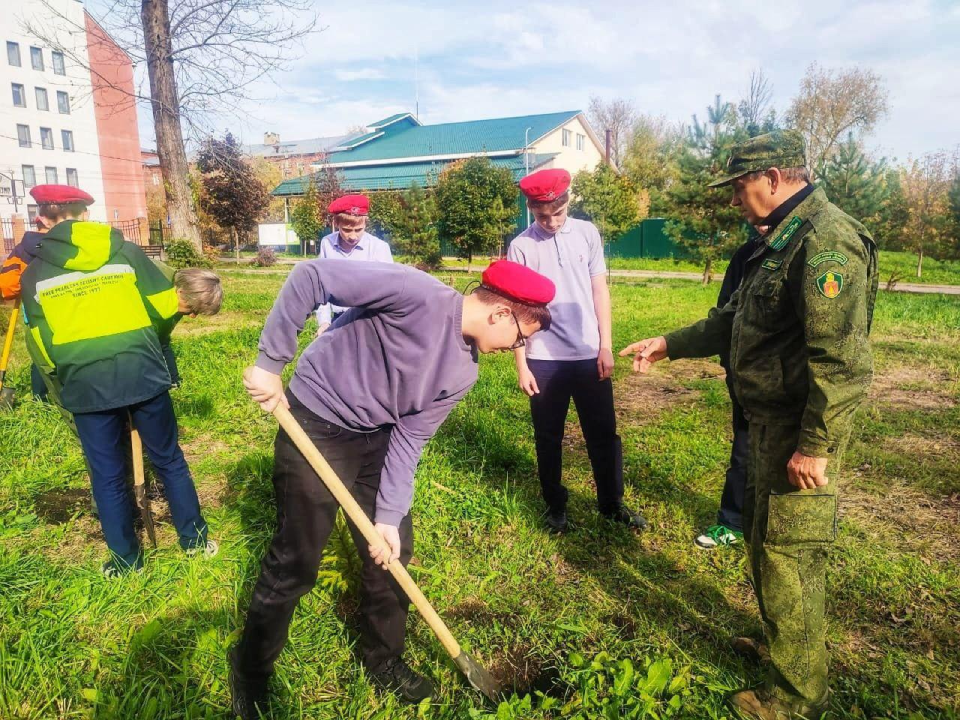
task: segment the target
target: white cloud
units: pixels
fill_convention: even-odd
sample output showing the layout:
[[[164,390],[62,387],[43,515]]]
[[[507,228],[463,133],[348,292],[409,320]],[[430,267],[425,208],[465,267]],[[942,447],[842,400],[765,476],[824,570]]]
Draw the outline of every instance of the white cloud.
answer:
[[[360,80],[377,80],[386,78],[385,73],[381,70],[373,68],[362,68],[364,69],[352,70],[339,69],[334,71],[334,75],[338,81],[345,82],[350,82]]]

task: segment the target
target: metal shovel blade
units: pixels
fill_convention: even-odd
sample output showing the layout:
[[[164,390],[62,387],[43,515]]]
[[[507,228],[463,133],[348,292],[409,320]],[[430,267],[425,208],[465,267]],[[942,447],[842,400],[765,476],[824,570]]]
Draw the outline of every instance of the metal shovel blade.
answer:
[[[502,698],[502,690],[498,682],[471,656],[465,651],[461,650],[460,654],[453,660],[473,687],[494,703],[499,703]]]
[[[15,391],[13,387],[5,386],[0,389],[0,409],[7,410],[13,407],[15,399]]]
[[[157,548],[157,542],[154,523],[149,499],[146,495],[146,488],[144,484],[134,484],[134,492],[136,503],[140,511],[146,533],[154,548]]]

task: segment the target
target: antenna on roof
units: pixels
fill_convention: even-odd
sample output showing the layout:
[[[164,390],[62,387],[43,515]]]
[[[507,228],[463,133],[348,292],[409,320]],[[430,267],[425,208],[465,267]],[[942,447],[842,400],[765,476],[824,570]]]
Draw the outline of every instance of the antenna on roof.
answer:
[[[419,56],[418,43],[415,43],[415,117],[419,123],[419,70],[418,72]]]

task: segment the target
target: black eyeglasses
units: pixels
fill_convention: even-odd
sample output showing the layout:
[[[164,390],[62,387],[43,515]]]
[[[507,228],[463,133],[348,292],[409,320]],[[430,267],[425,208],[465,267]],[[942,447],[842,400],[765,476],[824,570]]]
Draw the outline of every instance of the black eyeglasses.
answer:
[[[511,309],[511,313],[515,322],[517,326],[518,335],[517,340],[507,349],[514,350],[525,346],[526,338],[522,332],[520,322],[515,313]]]

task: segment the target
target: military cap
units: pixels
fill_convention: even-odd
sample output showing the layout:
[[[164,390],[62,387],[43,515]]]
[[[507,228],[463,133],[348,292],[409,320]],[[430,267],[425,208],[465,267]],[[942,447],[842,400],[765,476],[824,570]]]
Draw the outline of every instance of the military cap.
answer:
[[[802,134],[795,130],[778,130],[745,140],[732,146],[724,174],[719,178],[710,183],[708,187],[716,187],[728,184],[737,178],[752,172],[761,171],[774,167],[782,169],[805,167],[806,163],[805,144]]]
[[[520,189],[528,199],[537,202],[550,202],[561,196],[569,188],[571,181],[570,173],[563,169],[547,169],[536,172],[521,179],[519,183]]]
[[[38,204],[61,204],[82,203],[89,206],[95,202],[93,197],[79,188],[67,185],[49,184],[37,185],[30,189],[30,194]]]
[[[356,216],[367,216],[369,212],[369,200],[366,196],[358,194],[352,194],[343,196],[331,202],[328,208],[328,212],[332,214],[344,213]]]
[[[548,278],[521,264],[506,260],[498,260],[491,263],[481,275],[481,286],[504,297],[527,305],[544,306],[554,299],[556,290],[554,283]]]

